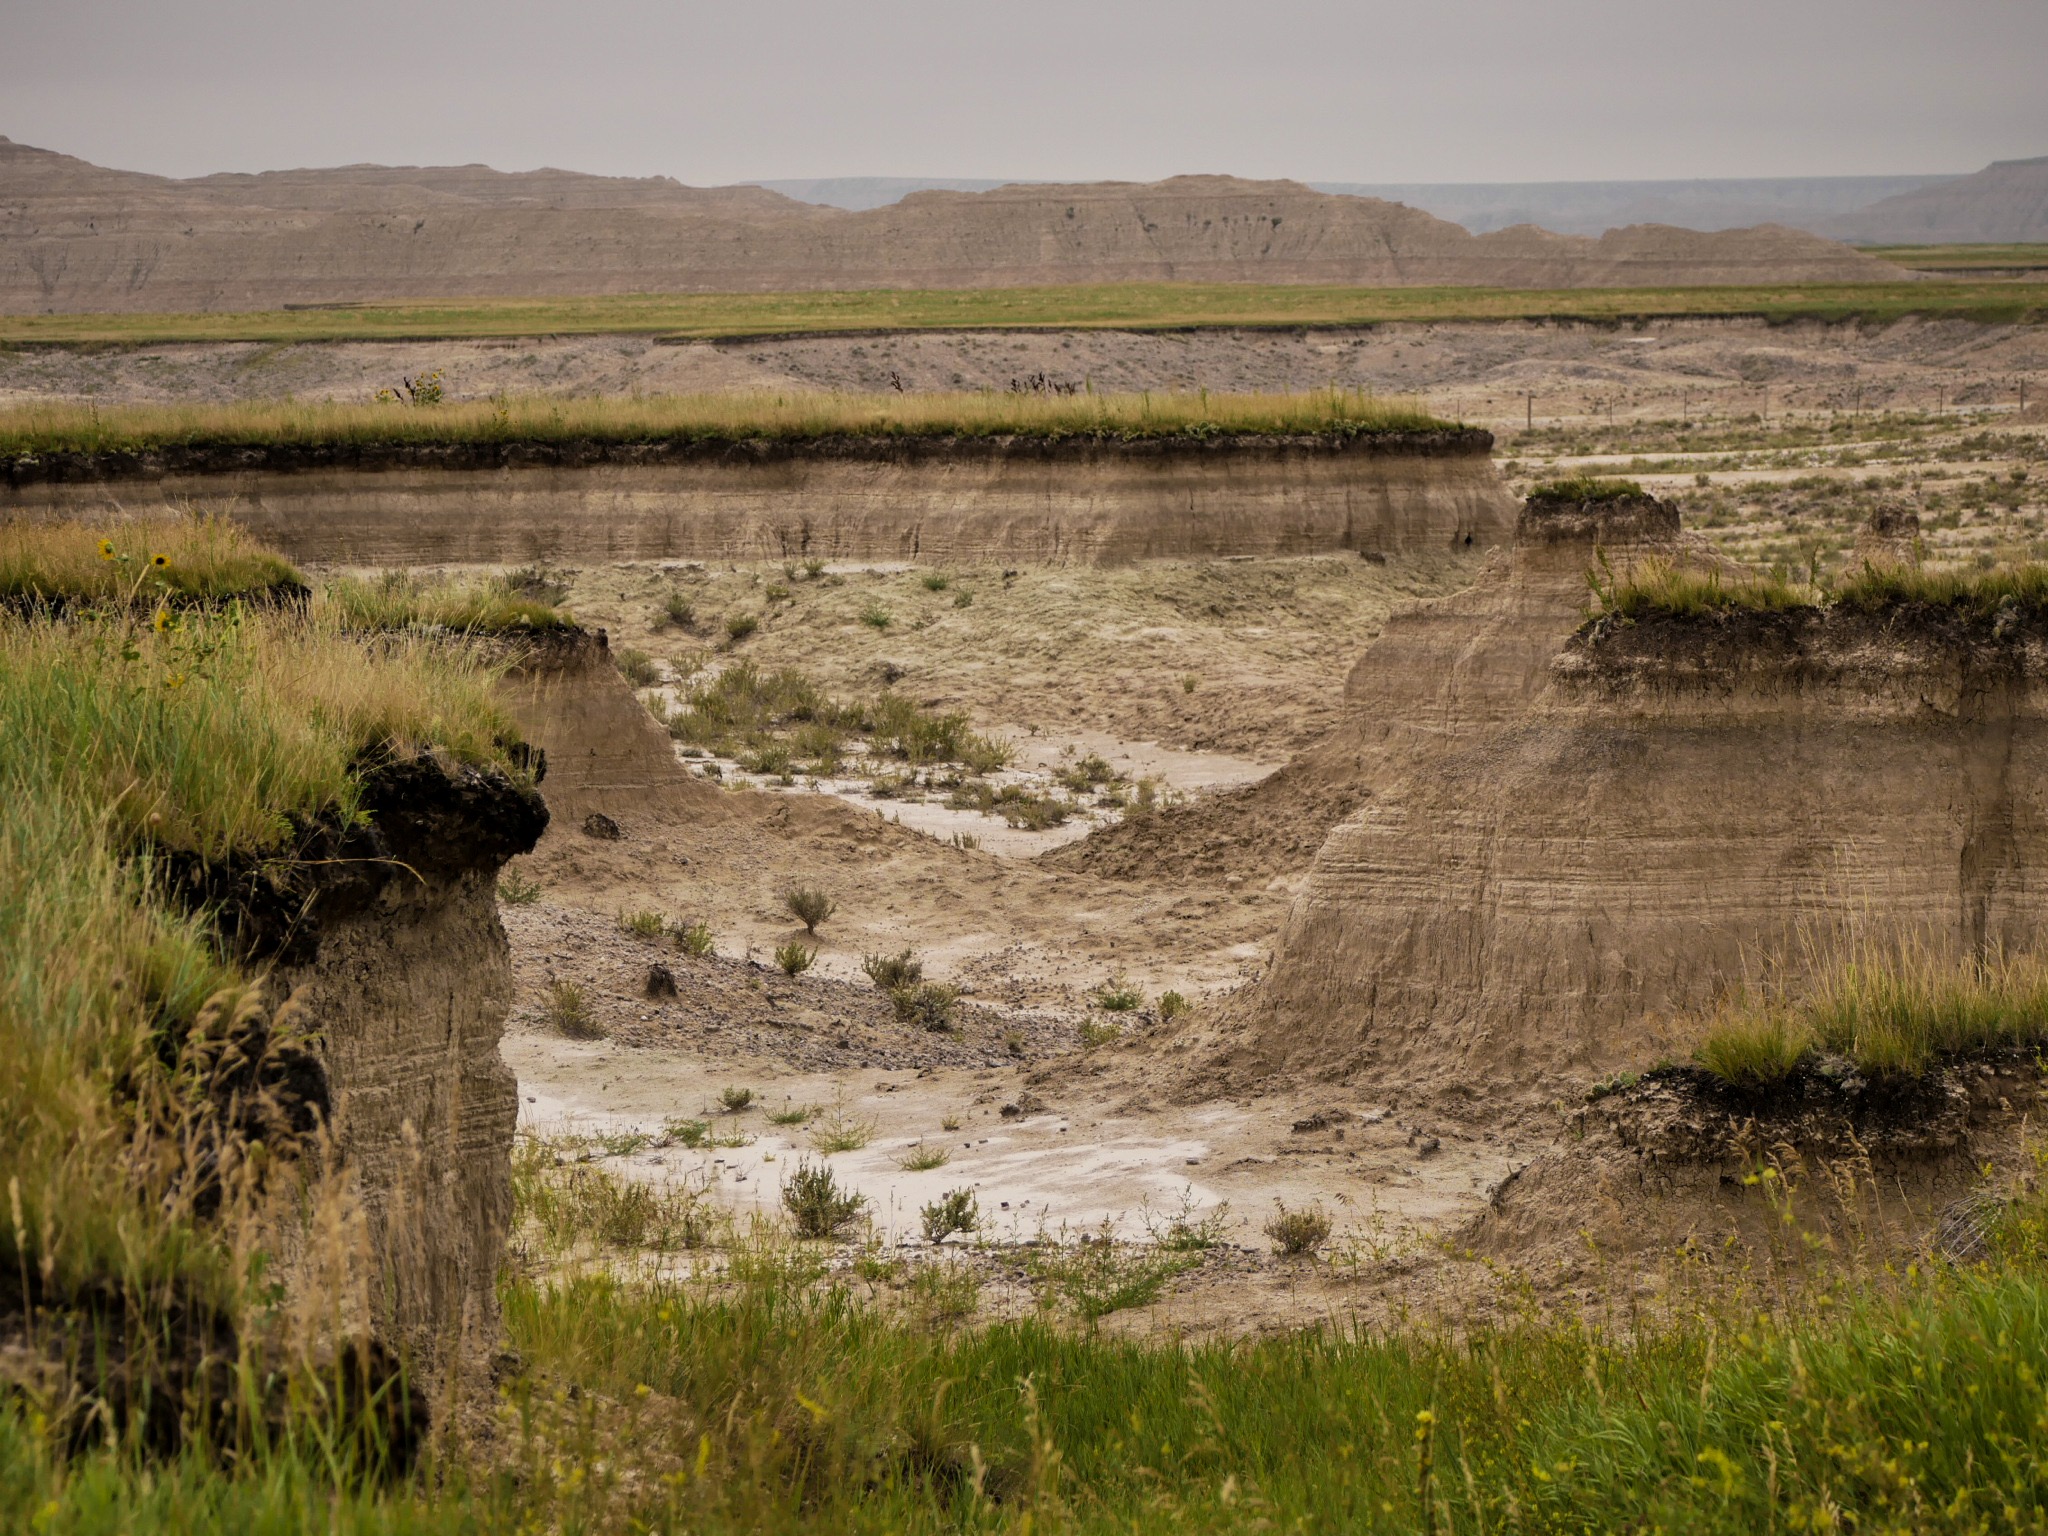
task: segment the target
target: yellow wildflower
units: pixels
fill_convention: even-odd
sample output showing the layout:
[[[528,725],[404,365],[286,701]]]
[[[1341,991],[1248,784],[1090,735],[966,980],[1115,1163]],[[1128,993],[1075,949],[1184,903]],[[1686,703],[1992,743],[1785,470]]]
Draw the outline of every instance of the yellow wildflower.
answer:
[[[103,538],[98,541],[98,552],[103,560],[113,561],[116,557],[115,547],[110,540]]]
[[[157,570],[167,569],[171,563],[170,557],[166,554],[160,552],[152,555],[151,564]]]
[[[166,633],[172,626],[172,619],[168,608],[160,605],[156,611],[153,620],[153,627],[158,634]]]

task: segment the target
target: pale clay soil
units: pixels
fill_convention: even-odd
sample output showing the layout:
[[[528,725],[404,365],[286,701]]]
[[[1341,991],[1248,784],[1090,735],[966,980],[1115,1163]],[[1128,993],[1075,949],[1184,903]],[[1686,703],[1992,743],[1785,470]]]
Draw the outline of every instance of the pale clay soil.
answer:
[[[1730,416],[1771,409],[1927,408],[2011,403],[2022,375],[2048,382],[2048,335],[2039,327],[1908,320],[1881,327],[1673,319],[1633,327],[1517,322],[1389,326],[1345,331],[941,333],[669,344],[647,336],[388,343],[198,344],[106,349],[22,348],[0,352],[0,403],[52,398],[116,400],[366,399],[404,377],[440,367],[457,398],[506,393],[613,394],[796,388],[875,390],[1003,389],[1033,377],[1104,391],[1159,389],[1266,390],[1337,386],[1418,398],[1431,409],[1505,432],[1533,417],[1538,425],[1585,415]]]
[[[601,844],[559,825],[521,869],[544,886],[539,903],[504,908],[518,984],[504,1051],[520,1078],[524,1130],[542,1135],[661,1131],[668,1120],[706,1118],[747,1145],[690,1150],[659,1142],[605,1163],[626,1176],[698,1186],[737,1216],[776,1207],[782,1172],[814,1152],[804,1128],[771,1126],[762,1111],[807,1104],[874,1127],[867,1147],[830,1156],[839,1179],[868,1197],[872,1241],[917,1263],[941,1257],[915,1237],[919,1207],[947,1189],[975,1188],[986,1220],[981,1246],[942,1250],[980,1275],[982,1316],[1009,1315],[1035,1305],[1019,1254],[1103,1228],[1140,1241],[1175,1212],[1219,1213],[1223,1241],[1152,1304],[1105,1320],[1114,1330],[1229,1333],[1505,1305],[1493,1270],[1455,1258],[1453,1241],[1503,1179],[1557,1141],[1555,1109],[1518,1103],[1473,1121],[1376,1098],[1369,1085],[1274,1084],[1261,1096],[1218,1096],[1185,1074],[1187,1047],[1213,1000],[1257,975],[1304,874],[1119,882],[1040,864],[1035,855],[1115,819],[1107,810],[1037,834],[929,799],[876,801],[856,777],[782,787],[724,763],[726,791],[767,807],[748,820],[623,816],[625,840]],[[1432,408],[1494,427],[1511,486],[1565,469],[1670,461],[1642,478],[1734,553],[1784,559],[1803,540],[1850,544],[1854,508],[1790,485],[1892,477],[1936,498],[2034,466],[2026,495],[2011,506],[1967,507],[1930,526],[1931,542],[1957,555],[2039,547],[2042,426],[1995,415],[2022,374],[2048,382],[2048,330],[1910,322],[1882,330],[1674,321],[1634,331],[1566,326],[1439,326],[1328,335],[900,337],[663,346],[631,337],[518,343],[0,352],[0,402],[57,395],[200,400],[281,394],[357,398],[403,373],[444,366],[456,392],[681,390],[756,387],[997,387],[1035,370],[1100,388],[1301,388],[1332,382],[1422,396]],[[1253,781],[1325,737],[1340,719],[1344,678],[1396,605],[1454,590],[1476,574],[1481,556],[1158,563],[1117,569],[959,568],[939,592],[902,567],[834,567],[813,581],[772,566],[633,565],[569,571],[569,609],[657,662],[669,689],[735,660],[800,667],[833,693],[867,697],[887,686],[1015,744],[1015,778],[1036,784],[1092,752],[1170,798]],[[1825,413],[1852,403],[1876,408],[1977,407],[1869,467],[1750,454],[1596,453],[1610,419]],[[965,995],[958,1029],[934,1035],[900,1023],[859,970],[862,954],[911,947]],[[769,957],[801,931],[780,908],[779,892],[801,879],[838,897],[811,973],[785,979]],[[1328,1208],[1337,1233],[1320,1260],[1278,1260],[1258,1230],[1278,1200]],[[700,962],[619,929],[620,912],[650,908],[713,927],[718,955]],[[607,1039],[567,1040],[544,1022],[546,989],[564,979],[582,985]],[[1095,992],[1122,977],[1146,998],[1111,1044],[1083,1045]],[[1155,1000],[1170,988],[1196,1001],[1195,1030],[1160,1022]],[[657,960],[675,972],[678,997],[650,1002],[642,985]],[[761,1107],[725,1117],[715,1099],[728,1084],[754,1088]],[[915,1143],[947,1151],[943,1168],[909,1173],[898,1163]],[[1954,446],[1985,427],[2019,429],[1988,455]],[[723,645],[725,617],[762,619],[742,647]],[[672,591],[696,610],[688,629],[659,620]],[[1528,390],[1542,434],[1517,449]],[[877,602],[892,613],[885,631],[858,617]]]

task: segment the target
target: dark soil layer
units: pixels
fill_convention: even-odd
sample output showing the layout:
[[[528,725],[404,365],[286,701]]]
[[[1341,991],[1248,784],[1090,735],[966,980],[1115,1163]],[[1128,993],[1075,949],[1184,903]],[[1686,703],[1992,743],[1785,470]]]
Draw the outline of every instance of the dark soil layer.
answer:
[[[831,436],[813,438],[696,436],[634,441],[605,440],[291,443],[179,442],[138,450],[43,452],[0,460],[7,485],[154,480],[169,476],[436,468],[467,471],[515,468],[579,468],[612,465],[768,465],[812,461],[843,461],[884,464],[1085,461],[1106,457],[1164,462],[1262,454],[1357,455],[1368,457],[1484,457],[1492,452],[1493,434],[1478,428],[1448,428],[1436,431],[1336,431],[1311,435],[1064,435],[983,437]]]
[[[1969,602],[1942,603],[1911,600],[1873,606],[1843,604],[1774,609],[1730,605],[1689,613],[1656,613],[1629,618],[1613,613],[1591,620],[1570,638],[1569,647],[1592,662],[1598,675],[1680,683],[1692,680],[1724,689],[1740,678],[1758,673],[1828,675],[1868,669],[1875,661],[1902,668],[1938,662],[1992,675],[2020,676],[2030,669],[2029,650],[2048,640],[2048,608],[2014,601],[1989,611]]]

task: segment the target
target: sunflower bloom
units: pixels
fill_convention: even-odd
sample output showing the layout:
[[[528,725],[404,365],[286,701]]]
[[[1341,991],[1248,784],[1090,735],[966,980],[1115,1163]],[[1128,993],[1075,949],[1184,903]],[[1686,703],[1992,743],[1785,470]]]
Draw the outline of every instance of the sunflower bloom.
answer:
[[[113,561],[116,557],[115,547],[110,540],[103,538],[98,541],[98,551],[101,558],[107,561]]]
[[[153,620],[153,627],[158,634],[166,633],[172,626],[172,618],[167,606],[159,606],[155,613]]]
[[[171,563],[170,557],[164,553],[156,553],[151,556],[151,565],[158,570],[167,569]]]

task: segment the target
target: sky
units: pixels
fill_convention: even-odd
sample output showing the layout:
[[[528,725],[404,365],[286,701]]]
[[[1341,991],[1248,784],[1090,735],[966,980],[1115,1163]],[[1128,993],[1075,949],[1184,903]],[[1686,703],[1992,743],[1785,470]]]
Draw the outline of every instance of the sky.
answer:
[[[1993,159],[2048,155],[2048,0],[1209,0],[722,0],[404,0],[0,0],[0,135],[118,167],[176,175],[349,163],[543,165],[707,184],[794,177],[897,176],[1147,180],[1188,171],[1353,182],[1525,181],[1928,173],[1972,170]]]

